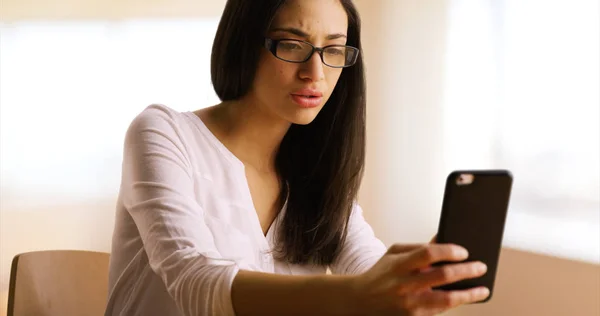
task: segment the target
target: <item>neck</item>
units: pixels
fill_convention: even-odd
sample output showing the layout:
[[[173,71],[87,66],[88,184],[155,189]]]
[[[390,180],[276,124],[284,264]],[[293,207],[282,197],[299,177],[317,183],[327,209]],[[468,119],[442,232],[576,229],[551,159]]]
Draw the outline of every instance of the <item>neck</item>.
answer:
[[[280,145],[291,124],[281,119],[267,114],[263,111],[250,99],[243,99],[239,100],[224,102],[215,108],[215,120],[219,123],[223,142],[243,163],[252,167],[261,172],[270,172],[275,170],[275,159]]]

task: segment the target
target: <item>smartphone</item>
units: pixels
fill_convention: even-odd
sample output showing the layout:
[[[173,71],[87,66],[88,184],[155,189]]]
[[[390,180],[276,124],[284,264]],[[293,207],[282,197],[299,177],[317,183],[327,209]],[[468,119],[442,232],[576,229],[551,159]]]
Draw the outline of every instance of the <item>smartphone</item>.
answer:
[[[435,288],[439,290],[460,290],[483,286],[487,287],[490,291],[488,298],[478,303],[488,302],[492,296],[500,255],[506,219],[508,211],[513,179],[512,174],[507,170],[480,170],[462,171],[458,170],[450,173],[446,181],[440,220],[436,239],[436,243],[451,243],[460,245],[468,250],[470,256],[464,261],[483,261],[488,267],[486,274],[478,278],[461,281]],[[449,262],[435,264],[440,266]]]

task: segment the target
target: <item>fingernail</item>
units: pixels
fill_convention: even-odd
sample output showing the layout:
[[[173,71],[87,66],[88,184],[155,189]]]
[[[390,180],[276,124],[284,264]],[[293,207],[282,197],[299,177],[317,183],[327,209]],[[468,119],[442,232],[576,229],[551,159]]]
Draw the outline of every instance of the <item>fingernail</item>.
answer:
[[[466,259],[469,255],[467,250],[463,248],[458,248],[457,255],[458,253],[458,257]]]
[[[478,273],[483,273],[487,271],[487,265],[481,262],[480,262],[476,265],[476,269]]]
[[[485,288],[481,288],[480,291],[480,292],[482,296],[486,296],[487,297],[490,293],[488,288],[484,287]]]

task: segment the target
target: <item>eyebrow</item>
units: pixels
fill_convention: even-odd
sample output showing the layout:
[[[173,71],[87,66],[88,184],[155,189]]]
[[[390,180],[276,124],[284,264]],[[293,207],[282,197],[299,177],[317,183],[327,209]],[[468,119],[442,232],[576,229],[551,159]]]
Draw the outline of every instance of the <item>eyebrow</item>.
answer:
[[[301,37],[308,38],[309,34],[299,29],[291,27],[287,27],[289,28],[275,28],[271,29],[271,32],[285,32],[293,34]],[[344,34],[340,33],[333,33],[335,34],[331,34],[327,35],[326,39],[328,40],[332,40],[340,38],[346,38],[348,37]]]

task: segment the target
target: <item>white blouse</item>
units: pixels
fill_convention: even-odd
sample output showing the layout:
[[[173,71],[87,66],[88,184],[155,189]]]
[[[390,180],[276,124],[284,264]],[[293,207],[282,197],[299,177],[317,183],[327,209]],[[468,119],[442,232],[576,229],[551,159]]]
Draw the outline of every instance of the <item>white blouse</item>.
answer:
[[[178,112],[163,105],[151,105],[139,114],[130,125],[125,138],[121,187],[116,212],[109,272],[109,297],[105,315],[234,315],[230,292],[233,279],[240,269],[291,275],[326,273],[327,266],[294,265],[275,260],[270,253],[277,235],[278,224],[284,210],[278,215],[265,237],[254,209],[243,165],[209,130],[193,112]],[[348,237],[336,262],[329,267],[334,274],[358,274],[370,268],[386,251],[384,244],[377,238],[363,217],[361,208],[356,203],[349,223]]]

